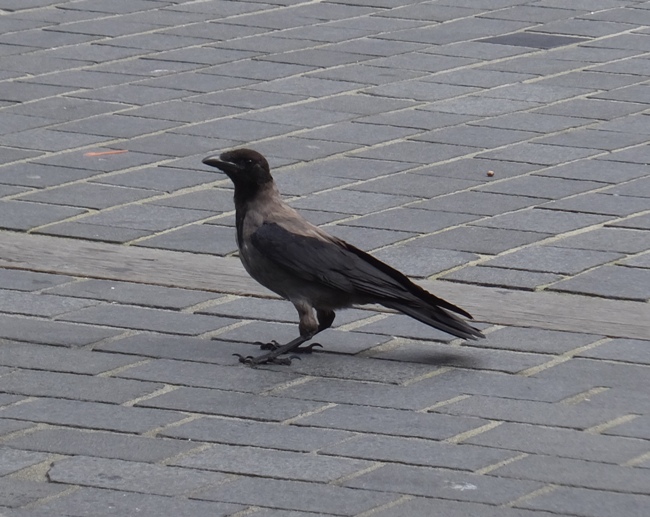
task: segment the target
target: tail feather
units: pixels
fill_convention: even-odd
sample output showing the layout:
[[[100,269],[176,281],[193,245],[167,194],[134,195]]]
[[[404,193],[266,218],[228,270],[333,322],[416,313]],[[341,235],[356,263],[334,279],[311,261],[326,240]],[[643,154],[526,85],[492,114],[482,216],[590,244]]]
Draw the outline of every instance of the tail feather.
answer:
[[[394,309],[428,325],[460,338],[475,340],[478,338],[485,338],[482,333],[457,316],[442,308],[433,306],[417,305],[411,303],[391,301],[392,302],[380,302],[384,306]]]

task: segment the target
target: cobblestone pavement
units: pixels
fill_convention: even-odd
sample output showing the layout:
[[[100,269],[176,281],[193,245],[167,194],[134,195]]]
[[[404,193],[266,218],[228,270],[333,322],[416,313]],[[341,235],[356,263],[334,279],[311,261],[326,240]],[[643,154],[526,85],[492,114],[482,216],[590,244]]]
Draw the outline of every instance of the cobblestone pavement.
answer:
[[[203,516],[552,517],[641,517],[650,509],[650,169],[650,2],[641,0],[248,0],[0,0],[0,516]],[[255,351],[255,341],[295,337],[297,318],[291,305],[270,298],[241,272],[235,252],[232,192],[229,181],[200,163],[205,155],[238,146],[252,147],[268,156],[281,190],[309,219],[392,264],[473,312],[488,339],[467,344],[393,313],[354,309],[340,314],[334,329],[322,334],[323,350],[283,368],[240,366],[231,353]]]

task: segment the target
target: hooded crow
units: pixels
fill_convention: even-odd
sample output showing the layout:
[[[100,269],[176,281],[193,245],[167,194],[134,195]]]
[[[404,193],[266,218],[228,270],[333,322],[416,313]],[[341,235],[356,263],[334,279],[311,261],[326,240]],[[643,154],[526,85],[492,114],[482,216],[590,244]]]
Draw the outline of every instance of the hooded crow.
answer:
[[[252,365],[267,363],[290,364],[291,359],[278,357],[291,352],[310,351],[314,345],[299,347],[333,324],[336,310],[364,304],[377,304],[396,310],[430,326],[461,338],[472,339],[484,337],[480,331],[468,324],[456,314],[472,319],[471,315],[462,309],[430,293],[412,282],[403,274],[363,251],[313,225],[283,201],[271,175],[267,160],[258,152],[248,149],[237,149],[204,159],[202,163],[218,168],[231,179],[235,186],[236,230],[240,258],[248,273],[262,285],[293,303],[299,315],[299,337],[280,347],[274,342],[262,346],[272,351],[256,357],[239,356],[241,362]]]

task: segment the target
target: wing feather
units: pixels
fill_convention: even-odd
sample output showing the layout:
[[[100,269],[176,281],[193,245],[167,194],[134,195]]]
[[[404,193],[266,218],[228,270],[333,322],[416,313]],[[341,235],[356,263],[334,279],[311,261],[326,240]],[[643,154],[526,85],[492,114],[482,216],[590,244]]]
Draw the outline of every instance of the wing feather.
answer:
[[[467,312],[448,302],[435,296],[413,283],[403,274],[372,256],[339,239],[327,235],[309,236],[297,234],[276,223],[264,223],[251,236],[252,245],[266,257],[298,277],[310,282],[316,282],[349,293],[377,299],[377,303],[392,302],[398,303],[419,301],[435,306],[444,308],[470,318]]]

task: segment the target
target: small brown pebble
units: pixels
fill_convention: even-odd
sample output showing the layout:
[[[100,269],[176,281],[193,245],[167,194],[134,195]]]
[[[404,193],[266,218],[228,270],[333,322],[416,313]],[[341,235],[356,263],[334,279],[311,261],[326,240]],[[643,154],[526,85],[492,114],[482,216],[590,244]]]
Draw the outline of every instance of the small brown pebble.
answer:
[[[487,176],[489,177],[493,177],[494,175],[494,171],[491,170],[487,172]]]

